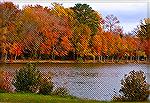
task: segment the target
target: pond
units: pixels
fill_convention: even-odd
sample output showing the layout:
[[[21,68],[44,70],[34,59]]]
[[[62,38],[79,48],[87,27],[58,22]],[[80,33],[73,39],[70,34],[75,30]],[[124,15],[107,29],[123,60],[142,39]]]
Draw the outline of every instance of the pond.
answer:
[[[54,83],[56,87],[60,87],[64,86],[65,87],[69,90],[70,94],[81,98],[95,99],[98,100],[111,100],[112,97],[115,93],[116,90],[117,94],[119,90],[121,85],[120,84],[121,79],[123,78],[126,73],[127,75],[130,71],[134,70],[136,71],[140,70],[144,71],[147,77],[148,84],[149,82],[150,84],[150,79],[149,81],[150,75],[149,76],[150,70],[150,65],[146,64],[104,64],[106,65],[98,64],[54,64],[46,63],[42,63],[37,65],[37,68],[41,71],[45,73],[49,73],[54,74],[52,80]],[[0,68],[2,68],[7,71],[14,72],[25,64],[0,64]]]

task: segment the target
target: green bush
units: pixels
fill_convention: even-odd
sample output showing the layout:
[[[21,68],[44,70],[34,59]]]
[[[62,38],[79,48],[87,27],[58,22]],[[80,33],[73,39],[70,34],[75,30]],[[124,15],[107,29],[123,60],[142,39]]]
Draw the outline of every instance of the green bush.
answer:
[[[56,88],[53,92],[53,95],[62,96],[62,97],[70,95],[69,94],[69,93],[67,89],[63,87],[58,87],[60,88]]]
[[[0,89],[0,93],[7,93],[7,91],[3,89]]]
[[[134,70],[132,71],[127,75],[124,76],[124,79],[121,80],[121,88],[119,92],[122,94],[117,97],[116,95],[113,99],[116,101],[131,101],[129,102],[136,101],[147,101],[149,96],[150,95],[146,93],[149,89],[149,87],[146,81],[146,75],[145,77],[144,72],[140,71],[135,72]]]
[[[77,60],[77,62],[82,63],[84,62],[82,58],[83,57],[78,57]]]
[[[48,95],[52,93],[53,87],[54,87],[52,82],[51,81],[48,76],[42,76],[41,80],[40,81],[39,94],[41,94]]]
[[[40,78],[41,78],[40,76],[40,72],[36,69],[35,65],[30,63],[27,63],[25,67],[22,68],[18,71],[16,71],[16,74],[13,80],[13,84],[15,87],[17,91],[22,92],[36,92],[38,90]]]
[[[120,96],[113,96],[112,101],[118,102],[122,102],[126,101],[126,97],[125,99],[124,96],[118,95]]]

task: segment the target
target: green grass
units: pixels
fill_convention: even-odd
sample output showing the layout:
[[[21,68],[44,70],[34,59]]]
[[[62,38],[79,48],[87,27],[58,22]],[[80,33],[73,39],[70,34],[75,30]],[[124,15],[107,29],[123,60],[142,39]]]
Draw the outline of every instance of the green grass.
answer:
[[[0,93],[0,103],[115,103],[113,102],[101,101],[89,100],[85,100],[76,98],[68,97],[62,97],[54,96],[42,95],[34,94],[24,93],[26,94],[16,93],[12,94],[11,92],[11,94],[7,93]],[[144,103],[149,103],[147,102],[141,102]],[[130,102],[126,102],[124,103],[128,103]],[[118,101],[117,103],[119,103]]]

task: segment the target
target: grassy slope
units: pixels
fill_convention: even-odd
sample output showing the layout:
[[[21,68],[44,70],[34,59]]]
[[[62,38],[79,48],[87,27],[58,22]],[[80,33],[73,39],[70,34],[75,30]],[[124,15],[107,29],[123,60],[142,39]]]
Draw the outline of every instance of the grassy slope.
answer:
[[[64,97],[66,98],[55,96],[47,96],[35,94],[19,94],[21,93],[14,94],[4,93],[0,93],[0,102],[19,103],[107,103],[105,102],[101,102],[89,100],[85,100],[75,99],[76,98],[72,99],[71,97]]]
[[[72,99],[71,97],[64,97],[66,98],[55,96],[47,96],[35,94],[19,94],[21,93],[14,94],[4,93],[0,93],[0,103],[3,103],[1,102],[6,103],[6,102],[9,103],[7,102],[12,103],[114,103],[112,102],[106,102],[98,101],[88,100],[74,99],[76,98]],[[144,103],[148,103],[146,102],[141,102]],[[119,103],[118,101],[117,103]],[[127,103],[126,101],[125,103]]]

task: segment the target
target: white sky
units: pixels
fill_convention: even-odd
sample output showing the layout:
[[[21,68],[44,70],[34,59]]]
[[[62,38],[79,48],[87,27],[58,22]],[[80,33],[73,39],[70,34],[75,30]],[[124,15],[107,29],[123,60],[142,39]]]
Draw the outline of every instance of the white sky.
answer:
[[[127,1],[123,0],[122,1],[116,0],[82,0],[0,0],[0,2],[7,1],[12,1],[14,4],[19,5],[19,8],[22,8],[23,5],[34,5],[39,4],[39,5],[51,7],[51,3],[54,2],[62,3],[64,7],[72,7],[77,3],[85,3],[89,5],[95,10],[102,14],[103,18],[107,15],[109,14],[113,14],[113,15],[117,16],[120,21],[120,26],[123,26],[123,28],[125,32],[129,32],[133,30],[135,28],[140,24],[140,20],[141,20],[147,17],[150,17],[150,0],[131,0]]]

